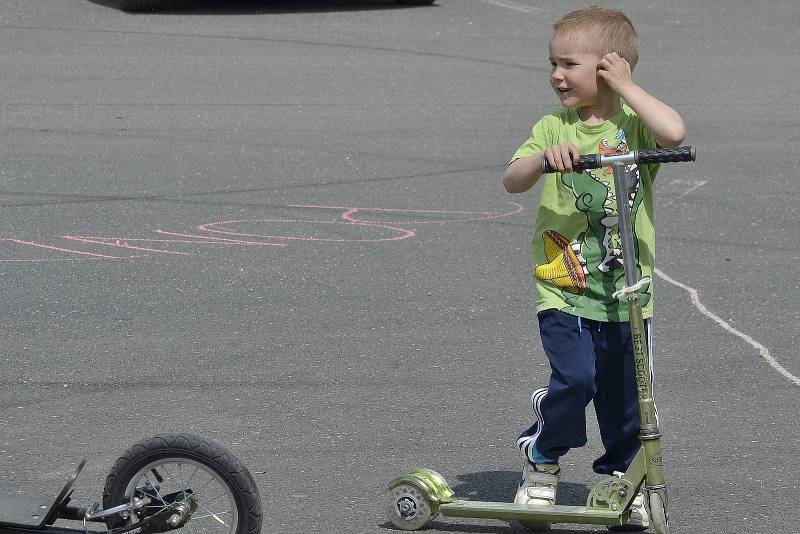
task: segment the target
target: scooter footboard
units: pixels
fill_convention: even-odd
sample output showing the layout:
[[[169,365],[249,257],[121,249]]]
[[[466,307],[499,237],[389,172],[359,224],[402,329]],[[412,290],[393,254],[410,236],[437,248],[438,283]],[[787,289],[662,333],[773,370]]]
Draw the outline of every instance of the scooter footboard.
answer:
[[[0,531],[7,531],[14,526],[37,529],[41,529],[53,523],[58,516],[59,509],[71,494],[73,485],[86,463],[86,459],[82,459],[58,495],[54,500],[40,497],[13,494],[0,497]]]
[[[13,525],[19,525],[29,527],[42,527],[49,512],[53,504],[51,498],[44,498],[33,496],[12,494],[1,496],[0,501],[0,529]]]
[[[464,500],[456,500],[450,503],[444,503],[439,506],[439,511],[442,515],[452,517],[485,518],[520,521],[531,521],[553,523],[613,525],[622,525],[627,522],[630,516],[630,510],[622,513],[609,510],[591,509],[587,507],[565,506],[561,505],[551,506],[539,506],[510,503],[470,501]]]

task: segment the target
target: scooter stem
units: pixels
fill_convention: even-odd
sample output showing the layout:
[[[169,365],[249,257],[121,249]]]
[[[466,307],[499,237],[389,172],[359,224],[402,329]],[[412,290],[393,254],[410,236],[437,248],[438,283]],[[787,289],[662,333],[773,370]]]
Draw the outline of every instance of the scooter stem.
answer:
[[[633,346],[636,381],[640,412],[640,437],[644,451],[644,458],[646,470],[646,486],[650,489],[664,489],[664,470],[660,439],[661,435],[655,411],[650,374],[649,356],[641,304],[638,291],[625,291],[624,296],[628,303],[630,328]],[[617,201],[618,225],[623,251],[623,263],[626,285],[629,289],[639,283],[636,255],[635,240],[632,226],[628,187],[625,170],[625,162],[614,162],[611,166],[613,171]]]

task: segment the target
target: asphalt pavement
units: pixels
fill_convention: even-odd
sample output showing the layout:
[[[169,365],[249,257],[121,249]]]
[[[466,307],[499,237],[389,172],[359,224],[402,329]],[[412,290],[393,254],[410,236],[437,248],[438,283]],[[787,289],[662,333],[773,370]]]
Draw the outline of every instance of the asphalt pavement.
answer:
[[[186,431],[214,438],[235,453],[252,471],[263,500],[264,533],[389,533],[383,506],[385,483],[415,466],[437,469],[462,498],[511,501],[522,462],[513,440],[530,422],[529,397],[549,376],[535,327],[530,242],[538,191],[509,196],[499,183],[505,164],[538,118],[559,105],[547,82],[549,28],[560,15],[585,3],[520,0],[438,0],[434,6],[401,6],[392,1],[205,0],[161,13],[125,14],[113,0],[1,0],[0,25],[0,490],[54,494],[82,456],[90,459],[74,498],[88,504],[100,499],[104,479],[115,459],[133,442],[156,433]],[[795,1],[680,2],[610,2],[632,18],[643,43],[635,80],[683,114],[698,162],[662,166],[657,183],[656,395],[663,428],[673,533],[800,533],[800,364],[795,347],[800,331],[800,209],[794,200],[800,132],[800,9]],[[590,414],[590,445],[564,457],[562,503],[580,504],[597,478],[589,468],[602,449]],[[436,519],[427,532],[524,533],[522,526],[499,521]],[[606,530],[563,525],[553,533]]]

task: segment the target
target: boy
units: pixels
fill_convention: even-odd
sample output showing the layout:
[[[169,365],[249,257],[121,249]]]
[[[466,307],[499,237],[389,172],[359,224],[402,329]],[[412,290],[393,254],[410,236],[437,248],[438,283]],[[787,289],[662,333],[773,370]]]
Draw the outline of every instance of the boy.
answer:
[[[679,114],[632,82],[632,71],[638,59],[638,37],[627,16],[611,8],[594,6],[567,14],[555,23],[549,45],[551,71],[550,84],[564,106],[533,125],[531,137],[515,153],[502,182],[509,193],[522,193],[532,188],[540,178],[543,157],[559,172],[545,175],[533,241],[540,336],[552,370],[548,386],[533,393],[532,400],[536,421],[516,442],[527,459],[515,502],[542,505],[555,505],[560,457],[571,448],[586,445],[585,408],[593,399],[605,453],[592,464],[595,471],[604,475],[625,471],[638,450],[639,414],[626,301],[613,298],[612,294],[625,285],[617,223],[616,194],[627,194],[631,205],[640,279],[651,275],[654,263],[653,182],[659,165],[630,166],[626,169],[628,192],[616,193],[611,169],[572,172],[580,153],[620,153],[642,148],[679,146],[685,138],[685,126]],[[645,529],[650,523],[641,493],[635,500],[627,529]],[[645,284],[640,293],[649,341],[649,319],[652,315],[652,288]],[[530,527],[546,529],[549,525],[533,523]]]

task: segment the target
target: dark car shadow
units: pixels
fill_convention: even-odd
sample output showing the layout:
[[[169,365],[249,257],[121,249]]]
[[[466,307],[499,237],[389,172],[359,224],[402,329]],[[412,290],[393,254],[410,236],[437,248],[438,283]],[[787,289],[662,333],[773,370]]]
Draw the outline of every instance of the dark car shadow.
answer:
[[[521,477],[520,471],[488,471],[458,475],[456,483],[448,481],[455,494],[455,499],[501,502],[512,502]],[[463,519],[456,523],[448,523],[446,518],[439,516],[428,527],[438,531],[460,533],[508,534],[515,533],[532,532],[518,522],[496,522],[492,524],[486,524],[485,520],[475,520],[476,524],[469,524],[471,519]],[[558,488],[557,505],[584,506],[591,488],[587,485],[561,481]],[[548,534],[574,534],[575,530],[566,525],[554,525]],[[379,528],[388,530],[393,528],[390,522],[379,524]],[[605,527],[598,527],[602,532],[606,532]]]
[[[392,0],[163,0],[164,7],[155,12],[159,14],[230,15],[274,14],[316,12],[361,11],[434,7],[437,4],[428,4],[416,5],[412,3],[405,4]],[[90,2],[105,7],[121,10],[120,0],[87,0]],[[143,12],[148,15],[154,12]],[[140,13],[130,13],[135,15]]]

